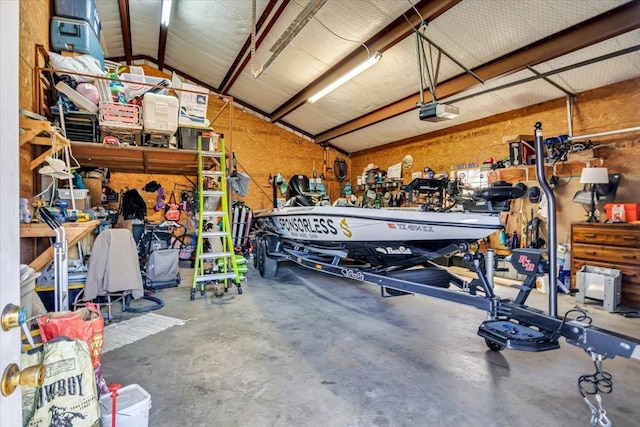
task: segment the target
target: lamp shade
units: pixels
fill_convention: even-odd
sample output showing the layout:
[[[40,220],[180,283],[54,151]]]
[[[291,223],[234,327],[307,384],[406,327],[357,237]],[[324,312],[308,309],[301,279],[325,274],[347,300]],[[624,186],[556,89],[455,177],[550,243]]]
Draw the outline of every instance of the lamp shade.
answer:
[[[595,167],[591,168],[583,168],[582,171],[580,181],[581,184],[605,184],[609,182],[608,172],[607,168],[601,167]]]

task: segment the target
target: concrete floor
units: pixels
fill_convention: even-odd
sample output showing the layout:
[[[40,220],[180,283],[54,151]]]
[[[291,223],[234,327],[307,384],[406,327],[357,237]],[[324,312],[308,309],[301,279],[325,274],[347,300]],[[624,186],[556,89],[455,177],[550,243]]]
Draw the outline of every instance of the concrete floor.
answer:
[[[220,302],[211,293],[190,302],[190,270],[182,269],[182,285],[156,292],[166,305],[155,313],[189,320],[187,322],[102,355],[103,371],[108,382],[138,384],[151,394],[150,426],[545,426],[590,426],[590,412],[576,388],[578,376],[595,372],[587,353],[563,342],[561,350],[533,353],[506,350],[500,353],[490,352],[475,331],[487,315],[480,310],[423,296],[381,298],[377,286],[332,277],[288,263],[280,263],[276,280],[263,280],[251,266],[242,296],[232,293]],[[640,360],[615,359],[604,362],[604,368],[614,376],[613,393],[604,397],[604,407],[615,426],[640,426]],[[597,326],[640,337],[640,321],[609,313],[591,304],[587,307]],[[546,308],[547,296],[534,292],[529,305]],[[560,297],[559,311],[563,313],[575,305],[573,297]],[[135,315],[115,310],[115,322]],[[498,295],[511,296],[512,288],[498,286]]]

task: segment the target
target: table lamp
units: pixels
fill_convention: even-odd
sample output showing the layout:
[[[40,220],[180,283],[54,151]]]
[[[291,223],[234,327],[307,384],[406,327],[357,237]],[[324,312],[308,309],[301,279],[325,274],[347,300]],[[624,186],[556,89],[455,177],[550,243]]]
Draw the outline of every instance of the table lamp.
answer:
[[[591,186],[590,190],[591,196],[589,215],[586,222],[598,222],[598,218],[596,216],[596,184],[608,184],[609,180],[607,168],[601,167],[593,167],[591,168],[583,168],[582,171],[580,181],[581,184],[590,184]]]

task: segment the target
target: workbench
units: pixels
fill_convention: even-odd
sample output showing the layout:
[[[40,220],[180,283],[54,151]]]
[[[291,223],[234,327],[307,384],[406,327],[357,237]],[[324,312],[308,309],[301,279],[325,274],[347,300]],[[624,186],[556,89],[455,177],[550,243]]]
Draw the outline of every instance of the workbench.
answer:
[[[100,224],[100,220],[92,220],[83,222],[69,222],[62,224],[65,230],[67,241],[67,246],[70,247],[78,242],[94,230]],[[35,238],[56,237],[55,232],[47,225],[43,223],[32,223],[30,224],[20,223],[20,238]],[[46,267],[49,263],[53,261],[54,255],[54,247],[50,246],[33,260],[29,265],[34,271],[39,272]]]

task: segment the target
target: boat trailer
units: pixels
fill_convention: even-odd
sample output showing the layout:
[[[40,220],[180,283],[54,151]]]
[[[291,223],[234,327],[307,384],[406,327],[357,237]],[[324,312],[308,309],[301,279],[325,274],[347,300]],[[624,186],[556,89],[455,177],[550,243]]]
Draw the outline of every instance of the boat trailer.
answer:
[[[573,309],[558,317],[557,298],[558,286],[556,280],[549,280],[549,309],[547,313],[526,305],[527,298],[536,286],[536,279],[541,276],[557,278],[557,264],[548,260],[555,260],[557,243],[556,232],[555,197],[544,176],[542,148],[542,124],[535,123],[536,176],[548,200],[549,249],[522,248],[513,250],[509,260],[518,273],[527,276],[521,285],[511,285],[519,290],[515,298],[501,298],[495,294],[493,283],[495,255],[492,249],[483,254],[473,250],[472,245],[463,242],[453,245],[446,256],[461,254],[469,267],[478,275],[468,283],[452,275],[449,283],[440,282],[425,284],[425,274],[444,270],[430,261],[425,263],[422,269],[409,268],[396,270],[351,262],[346,257],[348,251],[338,248],[324,248],[309,243],[285,239],[268,230],[258,230],[255,234],[254,266],[264,278],[275,278],[279,261],[292,261],[304,267],[327,274],[379,285],[383,297],[418,294],[463,304],[486,311],[489,319],[480,324],[478,334],[492,351],[510,349],[536,352],[560,349],[559,337],[564,337],[567,343],[581,348],[591,356],[596,370],[595,374],[582,375],[578,382],[580,393],[591,411],[591,425],[610,426],[611,422],[602,406],[601,395],[612,391],[612,376],[601,369],[603,360],[617,357],[640,359],[640,339],[599,328],[591,324],[591,319],[583,309]],[[589,400],[588,395],[594,396],[595,405]]]

